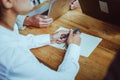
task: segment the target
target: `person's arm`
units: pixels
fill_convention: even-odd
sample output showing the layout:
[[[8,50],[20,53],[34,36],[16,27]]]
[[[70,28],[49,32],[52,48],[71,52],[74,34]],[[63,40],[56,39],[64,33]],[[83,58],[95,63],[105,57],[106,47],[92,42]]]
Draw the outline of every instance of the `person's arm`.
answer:
[[[21,47],[19,44],[13,45],[14,46],[10,45],[11,46],[13,46],[8,50],[10,51],[7,51],[5,50],[9,56],[4,55],[5,58],[2,58],[7,60],[5,61],[11,61],[9,62],[12,64],[8,65],[5,66],[9,66],[8,73],[9,74],[5,73],[6,74],[7,74],[8,79],[13,80],[17,80],[15,79],[20,80],[22,79],[27,80],[40,80],[38,79],[45,80],[74,80],[79,70],[79,64],[78,62],[81,50],[80,52],[80,42],[79,33],[78,33],[74,35],[71,33],[73,33],[71,30],[70,35],[68,39],[68,45],[69,45],[64,58],[63,61],[59,67],[57,71],[51,69],[46,66],[38,61],[34,55],[24,46],[21,45]],[[11,49],[12,48],[14,49]]]
[[[38,27],[39,28],[48,27],[53,21],[53,19],[49,17],[44,15],[37,14],[35,15],[26,17],[26,19],[25,19],[23,24],[26,26]]]
[[[4,61],[2,62],[7,61],[6,64],[5,66],[9,66],[9,67],[6,71],[7,71],[7,73],[3,72],[3,74],[8,75],[4,78],[6,79],[7,78],[11,80],[22,80],[20,79],[25,80],[74,80],[79,70],[79,64],[78,62],[80,54],[80,47],[78,45],[74,44],[70,44],[65,55],[64,59],[62,63],[59,67],[57,71],[51,69],[43,64],[37,60],[35,56],[23,46],[24,47],[20,46],[11,47],[15,49],[11,49],[10,47],[9,51],[6,51],[8,56],[8,58],[5,54],[4,57],[2,61]],[[10,63],[10,65],[7,65],[9,64],[7,62],[11,62]]]
[[[66,39],[60,40],[62,39],[59,39],[62,34],[66,34],[70,31],[66,30],[65,31],[63,30],[56,32],[52,34],[46,34],[38,35],[34,35],[30,34],[26,36],[22,35],[21,34],[21,39],[25,40],[23,41],[25,46],[26,43],[26,45],[29,49],[34,48],[45,46],[50,44],[51,43],[62,43],[66,41]]]
[[[68,80],[74,80],[79,70],[79,65],[78,61],[80,56],[80,51],[81,51],[79,46],[74,44],[70,44],[68,47],[66,54],[62,63],[59,67],[58,70],[59,73],[60,71],[62,75],[63,73],[62,77],[63,75],[63,80],[65,79]]]
[[[45,16],[43,15],[37,14],[30,17],[29,15],[29,17],[26,15],[19,15],[17,18],[16,22],[20,30],[21,28],[21,30],[25,29],[25,25],[26,26],[41,27],[39,28],[44,27],[46,27],[50,25],[53,21],[53,19],[48,17],[49,18],[45,18]],[[70,8],[71,10],[76,8],[80,5],[79,4],[78,0],[72,0],[70,6]],[[40,2],[43,2],[45,0],[40,0]]]
[[[48,16],[37,14],[36,15],[30,16],[24,15],[26,16],[20,15],[18,16],[16,22],[18,26],[19,29],[23,30],[25,27],[26,25],[28,27],[29,26],[43,28],[44,27],[48,27],[53,21],[53,19],[48,17]]]

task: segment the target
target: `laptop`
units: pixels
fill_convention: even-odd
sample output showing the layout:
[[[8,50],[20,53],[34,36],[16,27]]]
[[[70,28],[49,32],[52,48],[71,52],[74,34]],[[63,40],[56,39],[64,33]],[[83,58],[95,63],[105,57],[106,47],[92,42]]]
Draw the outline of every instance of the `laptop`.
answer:
[[[48,16],[53,18],[54,20],[58,18],[69,10],[69,6],[71,2],[71,0],[44,0],[44,1],[36,6],[36,7],[39,6],[40,6],[39,8],[35,9],[27,15],[30,16],[32,16],[36,14],[48,15]],[[41,6],[41,5],[42,5],[43,6]]]

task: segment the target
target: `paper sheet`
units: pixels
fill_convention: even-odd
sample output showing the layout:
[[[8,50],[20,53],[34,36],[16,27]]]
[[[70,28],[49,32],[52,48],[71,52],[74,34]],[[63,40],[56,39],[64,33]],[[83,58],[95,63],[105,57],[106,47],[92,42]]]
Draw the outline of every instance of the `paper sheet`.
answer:
[[[98,45],[102,40],[102,38],[97,37],[83,33],[80,34],[81,40],[80,46],[81,48],[81,52],[80,50],[81,56],[88,57]],[[66,43],[61,43],[63,44],[50,44],[51,46],[64,50],[66,50]],[[66,30],[68,28],[61,27],[56,31],[62,30]]]

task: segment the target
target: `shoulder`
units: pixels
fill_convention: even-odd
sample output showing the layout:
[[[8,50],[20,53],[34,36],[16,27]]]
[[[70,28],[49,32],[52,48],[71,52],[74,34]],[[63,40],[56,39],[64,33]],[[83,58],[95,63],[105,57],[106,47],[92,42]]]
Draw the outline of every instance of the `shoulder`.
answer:
[[[0,46],[0,66],[3,66],[7,68],[8,70],[16,66],[23,64],[27,62],[32,58],[34,57],[32,53],[27,49],[18,45],[15,46],[15,44],[11,45],[8,45]]]
[[[16,48],[15,47],[11,47],[10,45],[3,44],[1,45],[0,46],[0,67],[5,68],[7,70],[10,68],[13,60],[14,53],[16,53]]]

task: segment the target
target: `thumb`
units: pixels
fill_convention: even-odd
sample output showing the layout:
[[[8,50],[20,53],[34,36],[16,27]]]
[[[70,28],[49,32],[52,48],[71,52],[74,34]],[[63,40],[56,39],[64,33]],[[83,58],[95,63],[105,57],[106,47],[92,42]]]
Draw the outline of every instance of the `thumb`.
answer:
[[[68,35],[73,35],[73,31],[74,30],[70,29],[70,34]]]
[[[71,38],[73,35],[73,31],[74,30],[70,29],[69,37],[67,38]]]

